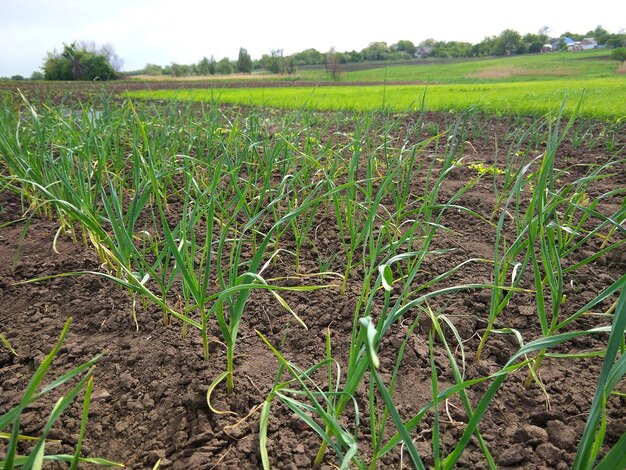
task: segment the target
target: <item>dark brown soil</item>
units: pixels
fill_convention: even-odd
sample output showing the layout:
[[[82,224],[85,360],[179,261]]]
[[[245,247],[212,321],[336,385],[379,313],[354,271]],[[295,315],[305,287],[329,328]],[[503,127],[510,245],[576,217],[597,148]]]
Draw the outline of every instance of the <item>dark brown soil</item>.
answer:
[[[106,82],[40,82],[26,81],[17,83],[9,81],[0,82],[0,91],[5,90],[13,94],[16,88],[29,97],[34,96],[38,98],[52,98],[56,101],[66,101],[71,96],[72,100],[78,96],[83,100],[87,98],[97,96],[103,93],[120,94],[126,91],[143,90],[163,90],[227,88],[249,88],[268,87],[272,88],[293,87],[359,86],[371,86],[380,85],[380,82],[354,81],[324,81],[318,82],[307,80],[294,79],[274,80],[253,79],[241,80],[218,79],[208,80],[169,80],[121,80]],[[413,85],[424,82],[389,81],[386,85]]]
[[[344,296],[334,289],[284,296],[310,328],[305,332],[268,294],[254,293],[249,301],[241,328],[236,361],[236,393],[228,396],[220,384],[212,396],[213,407],[233,413],[220,415],[210,411],[206,399],[207,387],[225,367],[225,348],[218,342],[219,330],[214,324],[209,363],[203,360],[200,334],[192,330],[185,337],[179,322],[165,327],[157,307],[138,308],[138,331],[132,317],[132,299],[123,289],[94,276],[68,277],[24,285],[15,283],[43,275],[83,270],[100,270],[94,251],[62,236],[54,253],[52,245],[58,224],[37,215],[22,221],[23,208],[17,195],[4,191],[0,199],[0,330],[20,355],[16,357],[0,347],[0,414],[17,404],[33,372],[52,347],[68,317],[74,320],[49,380],[102,352],[106,353],[96,369],[94,392],[83,455],[96,456],[124,463],[129,468],[151,468],[160,458],[162,469],[251,469],[261,467],[258,449],[259,406],[266,399],[278,371],[277,359],[254,332],[256,328],[276,346],[286,337],[283,354],[304,368],[324,358],[327,327],[331,327],[333,354],[345,360],[361,278],[356,273]],[[523,388],[524,371],[511,374],[487,411],[479,427],[500,468],[570,468],[599,376],[601,358],[575,360],[546,359],[540,371],[548,396],[538,388]],[[451,317],[465,344],[468,379],[499,370],[518,347],[512,335],[492,335],[481,361],[473,359],[479,336],[485,329],[490,292],[476,291],[440,299],[431,306]],[[494,229],[470,216],[450,213],[443,223],[453,231],[445,232],[435,242],[435,247],[456,249],[451,253],[432,258],[424,270],[424,281],[469,258],[493,258]],[[309,469],[320,443],[318,436],[276,402],[270,417],[268,451],[274,468]],[[394,398],[405,419],[417,412],[431,397],[427,320],[422,319],[409,341]],[[579,272],[568,294],[568,311],[575,311],[626,271],[626,252],[612,252]],[[501,323],[519,330],[527,342],[540,335],[531,297],[519,295],[505,311]],[[63,442],[49,446],[49,452],[72,452],[80,426],[81,403],[77,403],[61,418],[50,437]],[[442,414],[443,450],[452,450],[466,424],[459,400],[450,400],[447,413]],[[486,216],[493,208],[492,183],[485,178],[458,202]],[[564,146],[559,153],[559,167],[605,159],[602,148]],[[42,430],[56,395],[28,410],[22,418],[22,433],[35,435]],[[612,445],[626,430],[623,399],[610,398],[606,443]],[[389,373],[395,356],[385,357],[386,349],[394,354],[410,326],[408,321],[390,333],[381,348],[383,371]],[[451,283],[490,282],[491,268],[479,263],[459,272]],[[474,440],[463,454],[458,466],[468,468],[488,467]],[[495,153],[493,137],[485,142],[473,141],[472,159],[491,162]],[[428,419],[414,438],[427,464],[432,462]],[[449,196],[473,175],[469,168],[460,168],[447,182],[441,193]],[[559,351],[573,353],[601,346],[606,338],[584,339],[565,344]],[[441,388],[454,382],[441,348],[436,346]],[[398,448],[383,458],[379,468],[399,468],[409,460]],[[335,228],[327,227],[329,235],[317,248],[326,252],[341,251]],[[583,329],[608,323],[604,318],[586,317],[574,326]],[[602,182],[606,191],[626,184],[622,174]],[[289,274],[291,259],[279,260],[275,268],[276,274]],[[364,388],[356,399],[367,416],[367,392]],[[469,395],[477,402],[487,386],[473,386]],[[362,425],[363,447],[367,449],[369,424]],[[329,452],[323,468],[333,468],[333,454]],[[312,254],[303,263],[315,263]]]

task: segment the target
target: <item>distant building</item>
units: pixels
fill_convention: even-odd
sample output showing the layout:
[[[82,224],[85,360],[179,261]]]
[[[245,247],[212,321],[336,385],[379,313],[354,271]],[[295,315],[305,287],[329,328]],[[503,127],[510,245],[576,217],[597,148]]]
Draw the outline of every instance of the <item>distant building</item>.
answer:
[[[567,51],[581,51],[594,49],[598,47],[597,42],[592,38],[584,38],[583,40],[574,42],[574,43],[567,46]]]
[[[598,43],[597,42],[594,38],[585,38],[581,41],[580,42],[580,46],[583,50],[587,50],[594,49],[598,47]]]
[[[414,56],[417,58],[426,58],[430,55],[433,50],[433,47],[428,45],[424,45],[426,46],[418,46],[416,50],[416,52]]]
[[[559,39],[563,42],[563,44],[569,48],[569,47],[574,45],[576,41],[569,37],[563,37]]]
[[[574,46],[575,42],[572,38],[565,36],[557,38],[552,38],[549,43],[546,43],[542,48],[542,52],[556,52],[560,51],[564,49],[566,50],[570,50],[569,48]]]

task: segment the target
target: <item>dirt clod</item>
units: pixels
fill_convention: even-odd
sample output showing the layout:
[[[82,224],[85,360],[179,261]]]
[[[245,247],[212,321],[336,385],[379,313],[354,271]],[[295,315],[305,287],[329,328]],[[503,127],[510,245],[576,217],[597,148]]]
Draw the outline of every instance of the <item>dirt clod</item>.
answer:
[[[555,420],[547,422],[547,431],[550,443],[561,449],[566,450],[573,449],[578,438],[576,431],[572,427],[567,425],[561,421]]]
[[[509,466],[518,464],[526,460],[526,456],[528,453],[528,449],[524,445],[520,444],[515,444],[509,448],[504,450],[498,457],[497,460],[500,465]]]
[[[540,459],[544,462],[549,465],[554,466],[560,461],[563,452],[549,442],[541,444],[537,447],[536,452]]]
[[[513,436],[513,441],[518,443],[534,445],[544,442],[548,441],[548,433],[542,428],[537,426],[531,425],[526,425],[516,431]]]

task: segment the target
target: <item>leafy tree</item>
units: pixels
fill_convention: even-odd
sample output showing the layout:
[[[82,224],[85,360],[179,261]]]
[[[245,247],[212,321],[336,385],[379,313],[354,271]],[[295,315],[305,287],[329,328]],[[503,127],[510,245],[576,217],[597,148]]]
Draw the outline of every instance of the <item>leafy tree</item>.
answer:
[[[199,75],[201,75],[205,76],[210,74],[210,62],[208,58],[204,57],[198,62],[197,66],[197,70]]]
[[[66,56],[62,56],[55,51],[48,54],[43,66],[44,76],[45,80],[74,80],[74,76],[72,70],[72,61]]]
[[[25,79],[24,76],[18,74],[10,77],[10,80],[21,81]]]
[[[613,60],[616,60],[622,63],[626,62],[626,47],[620,47],[615,49],[611,52],[610,58]]]
[[[271,72],[277,74],[281,74],[283,67],[283,50],[281,49],[271,50],[271,55],[269,56],[265,55],[266,59],[265,67]]]
[[[406,52],[400,51],[392,51],[389,55],[387,60],[395,61],[402,60],[409,60],[413,58],[413,56]]]
[[[364,58],[362,53],[355,50],[353,50],[349,52],[340,53],[338,52],[340,55],[343,63],[354,63],[361,62],[365,59]]]
[[[497,38],[496,36],[489,36],[491,37],[486,37],[479,43],[472,46],[470,54],[473,56],[477,57],[494,55],[495,54]]]
[[[409,40],[401,40],[391,46],[391,52],[403,52],[407,54],[411,57],[415,56],[417,48],[413,42]]]
[[[170,66],[170,75],[174,77],[180,77],[189,75],[189,65],[179,64],[173,62]]]
[[[605,45],[608,48],[612,49],[616,48],[625,47],[626,45],[626,34],[611,34],[609,38],[606,40]]]
[[[296,70],[296,66],[295,61],[293,55],[289,55],[291,56],[288,56],[283,59],[282,68],[282,73],[287,73],[285,74],[291,75],[295,74]]]
[[[234,70],[233,64],[231,62],[229,58],[225,57],[216,63],[216,69],[217,73],[225,75],[232,74]]]
[[[38,71],[35,71],[31,74],[30,79],[31,80],[38,81],[44,79],[44,77],[43,73]]]
[[[455,58],[462,57],[467,57],[471,55],[472,49],[472,45],[469,43],[454,41],[444,42],[446,41],[438,41],[432,47],[431,56],[436,57],[447,58],[451,57]]]
[[[294,55],[285,57],[284,58],[282,49],[276,49],[271,51],[270,55],[264,53],[258,63],[259,66],[275,74],[293,74],[296,70],[296,60]]]
[[[544,42],[536,41],[534,41],[529,44],[528,45],[528,52],[531,53],[537,53],[541,52],[542,48],[543,48]]]
[[[144,68],[143,73],[147,75],[154,76],[158,76],[163,74],[163,69],[160,65],[148,63]]]
[[[82,79],[87,80],[94,80],[98,79],[103,80],[107,80],[116,75],[115,71],[105,56],[93,54],[94,53],[85,52],[79,60]]]
[[[263,54],[259,60],[258,61],[258,67],[262,69],[270,70],[271,56],[268,54]]]
[[[609,38],[610,34],[606,29],[599,25],[592,31],[589,31],[586,36],[594,38],[599,45],[604,45]]]
[[[303,51],[296,53],[293,55],[296,65],[317,65],[325,63],[325,57],[322,53],[312,47]]]
[[[540,35],[531,33],[527,33],[522,37],[522,41],[527,44],[530,44],[534,42],[545,42]]]
[[[386,42],[372,42],[366,48],[361,51],[365,59],[371,61],[376,61],[387,60],[391,51],[390,50]]]
[[[252,72],[252,59],[250,55],[244,47],[240,48],[237,63],[237,71],[240,73],[244,73],[248,74]]]
[[[211,58],[209,61],[209,68],[208,68],[210,76],[211,75],[215,75],[217,72],[217,64],[215,59],[214,56],[211,56]]]
[[[524,51],[521,48],[522,41],[521,40],[521,36],[518,32],[511,29],[506,29],[498,36],[495,42],[495,48],[494,53],[497,55],[510,55],[516,53],[520,53]]]
[[[95,53],[80,47],[75,42],[69,45],[64,44],[63,52],[59,54],[55,51],[48,53],[43,66],[45,80],[94,80],[96,79],[105,80],[117,78],[117,74],[113,67],[105,55]]]

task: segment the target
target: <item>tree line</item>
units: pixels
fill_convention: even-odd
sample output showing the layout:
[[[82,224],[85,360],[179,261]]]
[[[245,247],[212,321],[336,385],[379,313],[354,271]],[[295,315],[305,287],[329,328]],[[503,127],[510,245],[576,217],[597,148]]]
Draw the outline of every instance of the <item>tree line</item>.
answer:
[[[150,75],[192,76],[227,75],[235,73],[249,74],[256,70],[266,70],[275,74],[293,75],[298,67],[315,66],[325,66],[330,78],[340,79],[342,65],[370,61],[398,61],[419,58],[461,58],[508,55],[541,52],[547,43],[558,49],[566,49],[565,37],[577,41],[587,37],[594,38],[599,46],[613,49],[620,48],[614,56],[618,59],[623,55],[622,48],[626,47],[626,33],[611,33],[599,26],[585,34],[567,32],[556,39],[550,38],[548,27],[541,28],[537,34],[530,33],[523,35],[513,29],[506,29],[496,36],[490,36],[475,44],[459,41],[438,41],[430,38],[416,44],[409,40],[402,40],[390,45],[382,41],[372,42],[360,51],[337,51],[333,48],[324,53],[311,48],[285,56],[282,49],[276,49],[254,61],[245,48],[241,47],[236,61],[225,57],[218,61],[213,57],[204,57],[196,63],[189,64],[172,63],[168,65],[147,64],[143,70],[125,73],[129,75],[145,74]],[[54,50],[48,53],[41,68],[42,72],[34,71],[30,79],[61,80],[108,80],[122,77],[121,69],[123,62],[110,44],[99,45],[82,41],[64,45],[62,51]],[[20,75],[11,79],[24,79]]]
[[[475,44],[459,41],[438,41],[434,39],[427,39],[417,44],[409,40],[401,40],[391,45],[381,41],[371,43],[360,51],[355,50],[340,52],[332,48],[327,53],[311,48],[284,57],[282,50],[274,50],[257,60],[251,60],[246,50],[242,48],[236,61],[224,58],[218,62],[212,57],[190,65],[174,64],[163,66],[148,63],[143,72],[150,75],[172,75],[176,76],[242,73],[249,73],[260,68],[278,74],[294,74],[297,67],[314,66],[325,66],[331,78],[338,79],[341,72],[341,64],[346,64],[373,61],[394,61],[411,60],[417,58],[465,58],[509,55],[541,52],[545,45],[549,44],[559,50],[567,50],[566,38],[578,41],[588,37],[594,38],[599,46],[614,49],[626,46],[626,33],[610,33],[600,25],[585,34],[567,32],[556,39],[549,37],[549,27],[542,27],[537,34],[529,33],[523,35],[513,29],[506,29],[498,35],[490,36]],[[242,50],[246,60],[242,64]]]
[[[199,76],[218,75],[227,75],[235,73],[250,74],[255,69],[263,69],[276,74],[285,74],[290,75],[296,72],[296,65],[293,56],[284,56],[283,50],[272,50],[270,54],[264,54],[260,60],[253,60],[247,50],[244,47],[240,48],[237,60],[230,60],[227,56],[218,61],[212,55],[210,58],[204,57],[198,62],[189,65],[174,63],[163,66],[156,64],[147,64],[143,70],[136,72],[153,76],[164,75],[169,75],[177,77],[195,75]]]
[[[599,26],[585,34],[579,34],[568,32],[555,39],[549,37],[549,27],[542,27],[537,34],[528,33],[523,35],[513,29],[506,29],[496,36],[490,36],[475,44],[459,41],[438,41],[434,39],[427,39],[416,45],[411,40],[402,40],[389,46],[386,42],[373,42],[360,51],[334,52],[336,59],[343,63],[350,63],[366,61],[383,61],[406,60],[418,57],[427,58],[462,58],[510,55],[541,52],[545,45],[554,43],[557,50],[567,50],[567,45],[564,38],[568,37],[575,41],[579,41],[585,38],[594,38],[599,46],[613,49],[626,46],[626,33],[613,34]],[[324,64],[327,57],[314,49],[307,49],[294,55],[297,66],[307,65]]]

